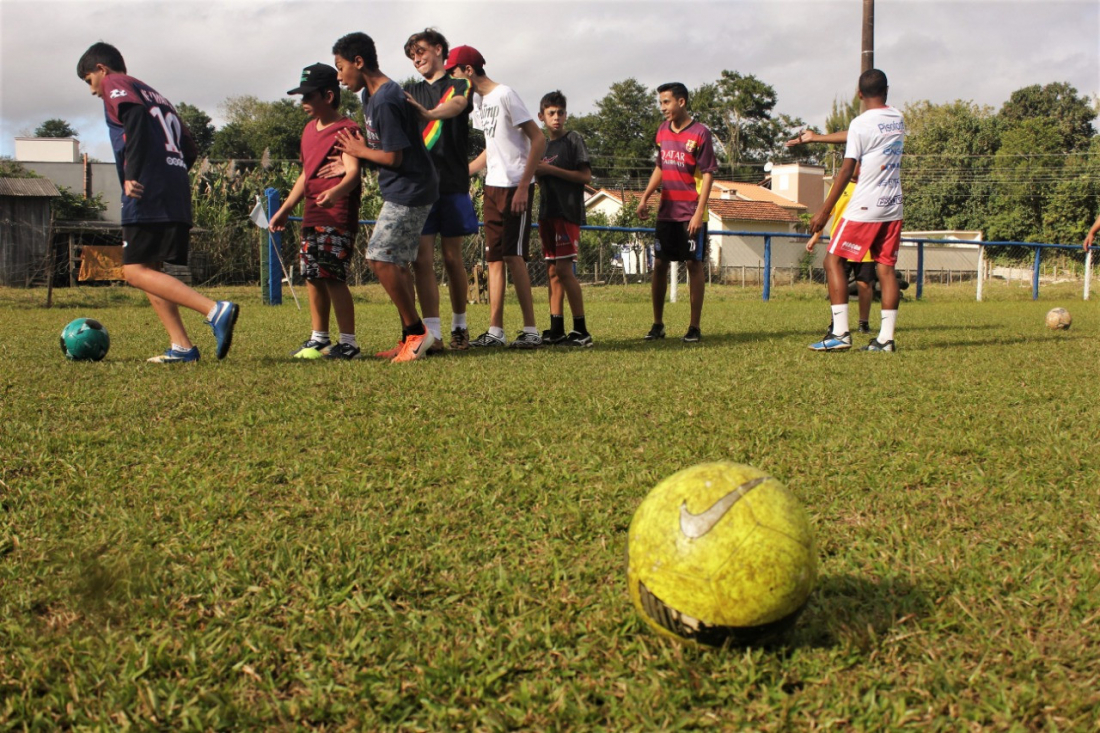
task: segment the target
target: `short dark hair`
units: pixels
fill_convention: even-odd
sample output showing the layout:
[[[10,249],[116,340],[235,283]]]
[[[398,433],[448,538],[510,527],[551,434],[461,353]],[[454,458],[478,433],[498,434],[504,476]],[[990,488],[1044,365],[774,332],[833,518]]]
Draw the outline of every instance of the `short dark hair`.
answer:
[[[885,99],[887,95],[888,84],[886,75],[881,71],[877,69],[871,69],[862,73],[859,78],[858,89],[864,97]]]
[[[110,44],[101,41],[90,46],[81,57],[77,65],[77,75],[83,81],[86,76],[94,71],[97,65],[101,64],[111,70],[122,73],[127,73],[125,61],[117,48]]]
[[[564,109],[568,108],[566,98],[560,90],[555,90],[544,95],[540,102],[540,113],[549,107],[558,107]]]
[[[364,65],[368,71],[378,71],[378,64],[376,48],[373,40],[367,34],[360,32],[355,32],[342,37],[333,45],[332,52],[335,56],[339,56],[348,61],[353,61],[358,57],[363,59]]]
[[[430,46],[441,46],[443,60],[447,59],[449,52],[449,45],[445,37],[438,30],[431,28],[427,28],[422,31],[411,35],[408,39],[404,47],[404,51],[407,57],[411,59],[413,56],[413,50],[418,43],[422,41],[426,43]]]
[[[658,94],[665,92],[670,92],[674,98],[683,99],[687,104],[689,101],[689,93],[687,88],[683,83],[677,82],[661,84],[657,89]]]

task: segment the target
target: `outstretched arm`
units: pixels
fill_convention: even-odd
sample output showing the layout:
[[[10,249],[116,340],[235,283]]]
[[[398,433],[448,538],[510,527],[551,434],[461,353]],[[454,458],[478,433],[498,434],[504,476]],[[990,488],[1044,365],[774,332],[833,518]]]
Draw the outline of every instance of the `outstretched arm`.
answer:
[[[796,137],[784,143],[786,147],[792,147],[800,144],[811,143],[819,143],[842,144],[846,143],[847,139],[848,131],[846,130],[826,134],[816,133],[810,130],[804,130]]]

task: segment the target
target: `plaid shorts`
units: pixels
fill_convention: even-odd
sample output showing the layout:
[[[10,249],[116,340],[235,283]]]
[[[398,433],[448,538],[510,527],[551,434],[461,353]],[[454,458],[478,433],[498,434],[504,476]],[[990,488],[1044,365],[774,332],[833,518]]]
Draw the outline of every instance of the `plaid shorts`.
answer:
[[[300,267],[303,277],[309,280],[320,279],[330,279],[344,282],[347,278],[347,266],[353,252],[353,236],[350,232],[332,227],[302,227],[302,243],[300,253]]]

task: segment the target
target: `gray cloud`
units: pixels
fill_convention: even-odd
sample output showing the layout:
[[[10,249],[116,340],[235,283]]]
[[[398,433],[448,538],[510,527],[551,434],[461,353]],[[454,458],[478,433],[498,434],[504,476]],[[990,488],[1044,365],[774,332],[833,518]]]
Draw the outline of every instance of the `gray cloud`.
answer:
[[[485,53],[489,76],[514,87],[531,106],[549,89],[563,89],[575,114],[589,111],[612,83],[632,76],[650,87],[674,79],[692,87],[716,79],[724,68],[754,74],[778,90],[778,111],[821,125],[835,97],[849,98],[859,71],[861,4],[855,0],[722,0],[663,2],[571,1],[511,2],[329,2],[245,0],[101,1],[2,0],[0,10],[0,154],[12,155],[14,138],[52,117],[67,119],[79,132],[87,151],[102,159],[110,158],[100,103],[75,76],[75,63],[89,43],[105,39],[122,49],[131,72],[174,100],[202,107],[220,125],[223,100],[242,94],[277,100],[296,80],[301,67],[318,60],[329,62],[332,42],[346,32],[362,29],[377,40],[382,69],[398,80],[414,74],[401,49],[406,36],[425,26],[439,27],[453,44],[471,44]],[[892,103],[967,99],[998,108],[1013,90],[1030,84],[1067,81],[1089,96],[1100,92],[1100,5],[1092,0],[977,0],[953,2],[926,0],[878,0],[876,7],[876,65],[890,76]]]

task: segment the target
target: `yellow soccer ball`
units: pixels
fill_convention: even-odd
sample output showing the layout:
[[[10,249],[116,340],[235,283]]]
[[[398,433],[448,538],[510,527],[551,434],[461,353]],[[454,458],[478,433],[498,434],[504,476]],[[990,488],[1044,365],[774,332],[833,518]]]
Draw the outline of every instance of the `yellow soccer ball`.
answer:
[[[293,357],[298,359],[313,360],[322,359],[324,355],[321,351],[313,348],[303,349],[297,352]]]
[[[1072,315],[1064,308],[1059,307],[1050,310],[1046,316],[1046,323],[1047,327],[1053,330],[1068,330],[1072,323]]]
[[[729,644],[743,645],[766,641],[789,629],[807,604],[817,576],[814,534],[802,505],[780,481],[750,466],[728,462],[702,464],[676,473],[658,484],[638,507],[630,526],[628,538],[628,585],[632,601],[648,625],[662,635],[718,646]]]

